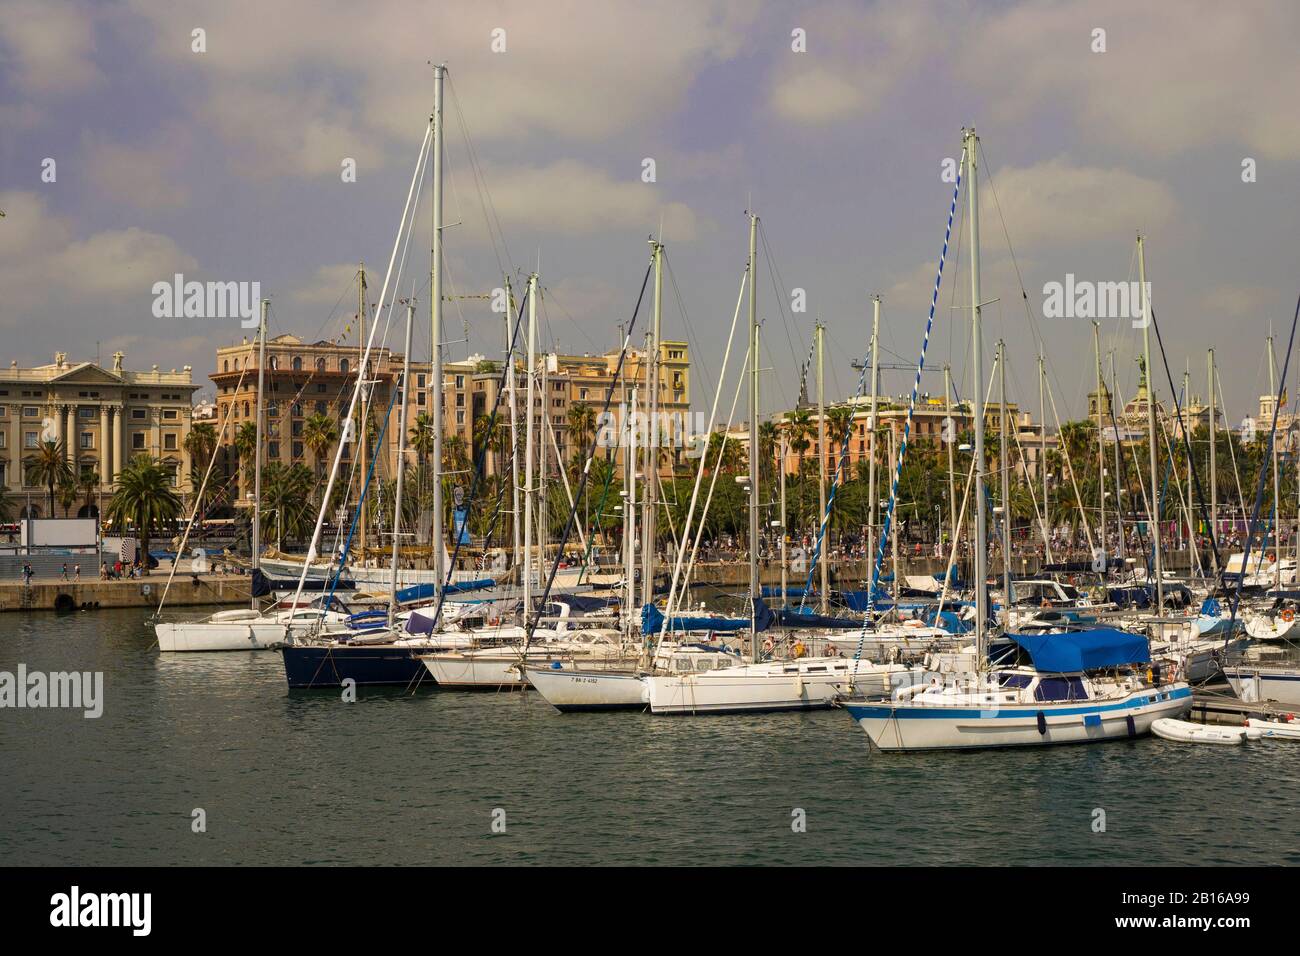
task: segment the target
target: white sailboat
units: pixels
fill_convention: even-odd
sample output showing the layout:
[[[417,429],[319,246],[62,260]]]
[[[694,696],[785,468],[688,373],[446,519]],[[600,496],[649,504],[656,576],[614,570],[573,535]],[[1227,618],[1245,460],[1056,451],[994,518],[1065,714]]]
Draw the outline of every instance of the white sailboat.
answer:
[[[977,585],[975,669],[932,675],[880,702],[851,700],[843,705],[877,748],[884,750],[960,749],[1090,742],[1146,733],[1155,719],[1181,715],[1191,708],[1191,689],[1182,681],[1152,687],[1133,668],[1151,659],[1146,639],[1107,629],[1039,635],[1007,635],[1029,654],[1033,666],[988,667],[987,590]],[[965,130],[961,164],[967,183],[971,287],[976,501],[975,582],[987,581],[987,524],[984,482],[984,429],[978,213],[977,140],[974,129]],[[944,261],[941,256],[925,333],[928,342]],[[948,213],[950,231],[960,188],[960,175]],[[1156,545],[1156,567],[1159,572],[1159,549]]]

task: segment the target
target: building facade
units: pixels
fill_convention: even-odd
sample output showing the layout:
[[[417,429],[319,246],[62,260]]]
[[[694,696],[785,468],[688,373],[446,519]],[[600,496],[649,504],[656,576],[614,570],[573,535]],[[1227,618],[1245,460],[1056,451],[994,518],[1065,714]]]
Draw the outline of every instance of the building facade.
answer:
[[[124,352],[115,352],[110,369],[91,362],[70,362],[62,351],[50,365],[19,369],[16,362],[0,372],[0,483],[19,501],[20,517],[50,517],[44,486],[29,484],[29,466],[47,440],[61,443],[73,473],[78,479],[95,476],[95,502],[80,501],[70,512],[84,516],[97,514],[100,499],[115,490],[115,476],[134,455],[149,455],[170,472],[174,489],[183,497],[192,491],[186,438],[191,426],[191,403],[196,387],[189,365],[178,371],[134,371],[124,368]]]

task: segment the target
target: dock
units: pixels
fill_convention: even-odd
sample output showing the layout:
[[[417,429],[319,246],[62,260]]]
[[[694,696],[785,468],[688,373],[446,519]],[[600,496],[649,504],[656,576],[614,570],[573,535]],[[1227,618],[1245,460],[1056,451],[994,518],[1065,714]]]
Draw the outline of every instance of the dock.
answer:
[[[1276,722],[1283,714],[1293,713],[1294,708],[1279,704],[1275,701],[1245,702],[1234,696],[1229,688],[1216,686],[1212,688],[1194,690],[1192,708],[1187,719],[1204,724],[1220,724],[1241,726],[1248,717]]]
[[[103,608],[157,608],[167,582],[167,575],[156,573],[145,577],[104,580],[95,578],[79,581],[45,578],[35,579],[29,586],[20,581],[0,581],[0,611],[69,611]],[[247,575],[225,574],[178,574],[172,581],[167,597],[167,606],[227,605],[248,603],[250,597],[250,580]]]

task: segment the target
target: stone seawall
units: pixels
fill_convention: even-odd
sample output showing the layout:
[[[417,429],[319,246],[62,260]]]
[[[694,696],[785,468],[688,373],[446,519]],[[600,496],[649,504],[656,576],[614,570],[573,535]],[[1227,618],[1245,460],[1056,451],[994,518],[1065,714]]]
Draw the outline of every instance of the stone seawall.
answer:
[[[166,575],[152,575],[145,578],[107,581],[83,579],[80,583],[39,579],[27,587],[21,582],[0,582],[0,611],[36,610],[51,611],[68,611],[80,609],[142,607],[156,608],[166,584]],[[168,606],[242,604],[249,600],[250,586],[248,577],[243,575],[178,575],[172,582],[167,598]]]

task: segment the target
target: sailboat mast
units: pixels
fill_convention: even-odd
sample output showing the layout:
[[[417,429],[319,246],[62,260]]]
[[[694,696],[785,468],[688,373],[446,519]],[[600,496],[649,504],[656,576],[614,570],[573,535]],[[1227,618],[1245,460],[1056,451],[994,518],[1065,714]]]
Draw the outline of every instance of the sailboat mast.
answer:
[[[1139,294],[1143,327],[1144,369],[1147,397],[1149,459],[1154,553],[1153,565],[1156,578],[1156,615],[1162,618],[1164,611],[1164,592],[1162,559],[1158,468],[1157,463],[1157,429],[1154,382],[1151,371],[1150,328],[1150,305],[1147,301],[1143,236],[1139,234],[1137,238],[1139,269]]]
[[[786,537],[786,463],[787,440],[786,432],[782,430],[779,437],[779,466],[780,519],[779,523],[780,533],[781,597],[781,606],[784,606],[788,598],[787,542]]]
[[[1106,542],[1105,475],[1105,466],[1103,432],[1103,385],[1099,338],[1100,322],[1093,321],[1093,334],[1095,363],[1097,443],[1098,466],[1098,488],[1100,515],[1100,545],[1104,553],[1109,553]],[[1046,515],[1046,499],[1044,505]]]
[[[1279,534],[1280,504],[1279,470],[1276,437],[1271,444],[1270,450],[1273,492],[1272,519],[1272,530],[1274,545],[1275,587],[1280,590],[1280,538]],[[1272,433],[1276,436],[1276,423],[1280,412],[1275,379],[1274,338],[1270,335],[1267,341],[1267,355],[1269,375],[1269,394],[1274,398],[1271,427]],[[1243,576],[1246,571],[1243,567]]]
[[[1212,540],[1217,534],[1217,492],[1216,469],[1216,423],[1214,349],[1210,348],[1207,352],[1208,399],[1209,421],[1208,425],[1209,437],[1209,453],[1208,469],[1210,492],[1210,529]],[[1217,549],[1211,547],[1211,560],[1215,562],[1213,570],[1217,577],[1218,570],[1217,561]]]
[[[638,501],[636,487],[637,459],[637,428],[625,426],[628,442],[624,457],[626,476],[624,496],[624,539],[626,568],[625,572],[627,599],[627,620],[630,627],[637,618],[636,591],[636,543],[637,539],[636,514]],[[634,384],[629,399],[628,410],[635,409],[639,391]]]
[[[985,429],[983,399],[980,268],[977,139],[974,127],[964,131],[968,179],[967,186],[971,283],[973,384],[972,389],[975,467],[976,537],[974,544],[974,582],[976,589],[976,616],[977,666],[982,670],[986,657],[987,639],[986,626],[988,611],[987,572],[987,518],[985,472]]]
[[[538,426],[538,557],[537,564],[539,585],[541,584],[549,561],[548,552],[549,530],[549,460],[547,435],[550,400],[548,390],[549,381],[548,374],[550,355],[549,351],[543,354],[539,372],[539,389],[541,396],[541,408]]]
[[[365,362],[364,357],[367,343],[365,293],[366,283],[365,279],[364,262],[360,262],[358,274],[358,325],[359,329],[358,350],[358,379],[361,384],[360,411],[358,420],[359,474],[363,483],[367,472],[367,428],[369,409]],[[359,493],[358,551],[360,556],[360,563],[364,566],[368,525],[366,503],[362,497],[365,492],[364,483]]]
[[[643,457],[645,462],[642,516],[642,582],[643,604],[653,603],[657,529],[658,467],[661,437],[658,425],[658,388],[661,333],[663,266],[663,243],[651,239],[654,281],[653,319],[645,363],[647,379],[647,440]]]
[[[1116,509],[1118,538],[1117,557],[1122,570],[1125,564],[1126,548],[1121,497],[1121,443],[1117,424],[1114,446],[1114,484],[1116,496]],[[1115,419],[1113,403],[1118,392],[1114,353],[1112,349],[1109,353],[1109,367],[1111,384],[1108,396],[1112,418]]]
[[[751,385],[749,391],[749,452],[748,457],[749,497],[749,577],[751,620],[751,661],[758,663],[760,656],[758,635],[757,611],[760,592],[758,556],[759,537],[758,530],[758,430],[759,408],[759,371],[760,367],[759,338],[756,306],[757,230],[759,218],[750,212],[749,271],[750,279],[748,309],[750,348]]]
[[[878,343],[881,299],[879,295],[872,295],[873,312],[871,346],[870,399],[868,422],[868,492],[869,496],[868,509],[868,544],[873,544],[876,540],[875,529],[877,525],[878,494],[877,483],[876,441],[878,402]],[[874,595],[868,594],[868,604],[874,601]]]
[[[1005,627],[1010,627],[1011,577],[1011,512],[1009,492],[1009,452],[1007,426],[1006,364],[1004,343],[1000,340],[997,346],[997,361],[1000,390],[1000,415],[999,460],[1001,481],[1002,517],[1003,582],[1004,589],[1003,622]]]
[[[260,566],[261,536],[260,512],[261,508],[261,484],[263,465],[263,444],[262,440],[264,425],[265,350],[269,299],[262,299],[260,305],[258,374],[255,428],[254,482],[251,548],[251,567],[256,571]],[[257,596],[250,596],[250,607],[255,611],[258,607]]]
[[[815,328],[817,362],[818,442],[819,485],[819,514],[824,522],[829,520],[826,515],[827,441],[826,418],[824,395],[824,344],[825,328],[819,321]],[[828,613],[829,584],[828,579],[828,556],[830,528],[828,521],[826,532],[826,539],[818,550],[819,554],[820,588],[819,612],[824,615]]]
[[[537,274],[531,273],[528,280],[528,301],[526,385],[525,394],[525,469],[523,539],[524,556],[523,573],[523,591],[525,624],[531,614],[533,551],[533,513],[534,491],[533,480],[535,401],[536,331],[536,298]]]
[[[1046,464],[1046,431],[1045,402],[1046,380],[1044,354],[1040,343],[1038,362],[1040,421],[1040,437],[1038,463],[1042,492],[1042,523],[1044,542],[1044,553],[1048,562],[1052,561],[1050,542],[1050,533],[1048,525],[1048,476]],[[1104,543],[1104,512],[1103,510],[1102,533]]]
[[[509,408],[509,421],[512,510],[511,515],[513,546],[513,573],[518,576],[521,565],[519,459],[517,433],[517,399],[515,357],[512,338],[512,326],[515,309],[513,294],[509,276],[504,279],[507,304],[504,332],[505,340],[505,354]]]
[[[432,164],[431,295],[431,370],[430,411],[434,428],[432,446],[433,471],[431,545],[431,556],[436,595],[441,595],[447,575],[443,562],[445,539],[443,524],[442,448],[444,431],[443,408],[443,371],[441,349],[443,261],[443,161],[444,147],[443,88],[446,69],[443,63],[434,66],[434,91]]]
[[[950,510],[949,523],[951,538],[950,544],[957,541],[959,535],[954,462],[954,446],[956,442],[956,436],[954,432],[951,436],[952,440],[947,441],[948,487]],[[951,376],[951,368],[950,364],[944,364],[945,413],[946,422],[950,430],[955,431],[955,423],[952,417],[951,397],[952,393]]]
[[[400,412],[399,417],[397,471],[393,518],[392,562],[390,578],[390,598],[388,610],[388,626],[393,627],[397,611],[399,549],[406,459],[407,421],[410,392],[410,368],[415,306],[413,301],[407,303],[407,320],[405,333]]]

